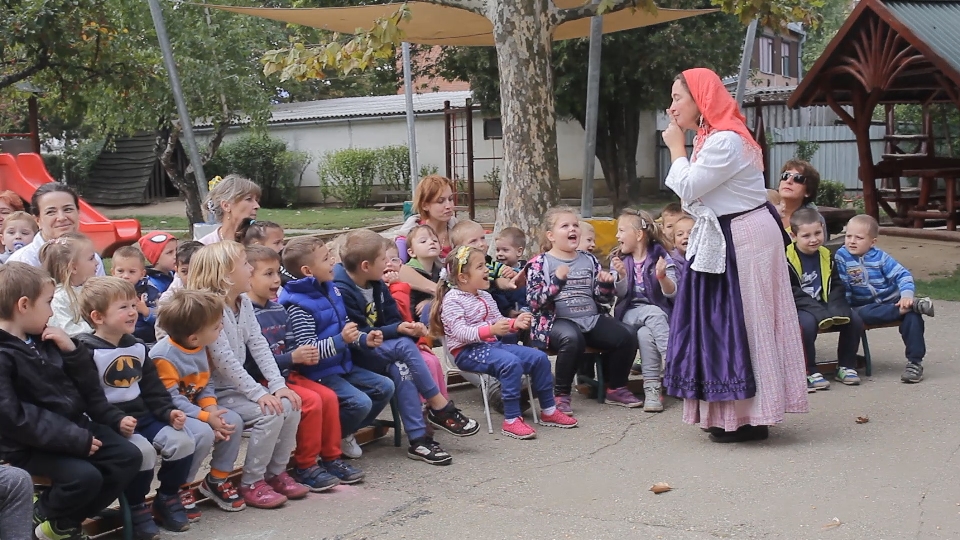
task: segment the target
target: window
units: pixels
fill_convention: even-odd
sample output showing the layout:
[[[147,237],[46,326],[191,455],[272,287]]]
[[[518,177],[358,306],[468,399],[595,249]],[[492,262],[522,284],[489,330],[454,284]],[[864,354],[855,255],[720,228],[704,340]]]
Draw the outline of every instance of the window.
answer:
[[[791,47],[789,42],[781,42],[781,72],[784,77],[792,77],[792,72],[791,67],[792,63],[791,52]]]
[[[773,41],[772,37],[762,36],[759,41],[759,70],[764,73],[773,74]]]
[[[485,140],[498,139],[502,139],[502,127],[501,118],[483,119],[483,136]]]

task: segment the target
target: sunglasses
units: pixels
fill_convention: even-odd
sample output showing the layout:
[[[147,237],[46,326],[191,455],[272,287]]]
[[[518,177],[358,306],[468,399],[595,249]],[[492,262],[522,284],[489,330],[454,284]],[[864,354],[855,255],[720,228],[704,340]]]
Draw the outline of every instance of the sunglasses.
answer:
[[[804,184],[806,180],[806,177],[800,174],[788,172],[781,173],[780,180],[785,181],[792,179],[795,183],[800,184]]]

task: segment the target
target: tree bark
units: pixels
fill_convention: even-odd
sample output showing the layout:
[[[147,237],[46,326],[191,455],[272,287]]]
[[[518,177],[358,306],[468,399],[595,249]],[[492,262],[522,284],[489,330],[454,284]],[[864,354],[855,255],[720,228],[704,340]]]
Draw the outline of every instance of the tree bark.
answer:
[[[501,0],[491,3],[488,15],[492,22],[501,82],[501,119],[503,130],[503,163],[504,177],[495,226],[496,231],[511,226],[519,227],[532,240],[539,238],[542,218],[547,209],[558,204],[560,199],[555,106],[551,62],[552,33],[555,23],[550,0]]]
[[[637,181],[637,148],[639,137],[639,120],[640,110],[627,104],[621,107],[600,107],[596,155],[600,162],[613,207],[613,212],[615,216],[631,202],[631,189]]]
[[[203,209],[203,202],[200,198],[199,182],[206,182],[206,179],[195,179],[193,166],[188,165],[185,170],[180,170],[174,159],[181,132],[181,128],[178,122],[174,122],[162,151],[158,157],[164,169],[170,177],[173,184],[184,198],[186,207],[186,215],[190,224],[206,222],[206,213]],[[221,121],[217,126],[217,130],[202,155],[203,164],[208,163],[216,153],[230,125],[229,121]]]

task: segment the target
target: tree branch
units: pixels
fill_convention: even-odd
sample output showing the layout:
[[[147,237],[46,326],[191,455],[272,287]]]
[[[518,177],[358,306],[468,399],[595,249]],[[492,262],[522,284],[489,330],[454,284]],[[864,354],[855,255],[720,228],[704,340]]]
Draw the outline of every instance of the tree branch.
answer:
[[[181,129],[179,122],[174,122],[168,135],[166,147],[159,157],[160,162],[171,178],[173,178],[175,183],[177,178],[176,168],[172,161],[180,135]]]
[[[30,77],[35,74],[49,67],[49,57],[44,53],[34,64],[19,72],[4,76],[5,77],[0,78],[0,89],[4,89]]]
[[[558,9],[556,15],[556,24],[558,25],[567,22],[595,16],[599,14],[602,5],[604,8],[603,14],[616,12],[631,7],[638,7],[638,0],[612,0],[612,2],[606,5],[602,2],[594,3],[588,0],[587,2],[580,6],[574,8],[562,9]],[[647,5],[647,2],[642,3]]]
[[[482,15],[486,16],[487,6],[486,0],[426,0],[427,2],[438,5],[466,10]]]
[[[217,151],[227,131],[231,124],[228,118],[219,122],[215,133],[213,137],[210,141],[202,158],[204,165],[210,161]],[[226,109],[226,105],[224,102],[224,106]]]

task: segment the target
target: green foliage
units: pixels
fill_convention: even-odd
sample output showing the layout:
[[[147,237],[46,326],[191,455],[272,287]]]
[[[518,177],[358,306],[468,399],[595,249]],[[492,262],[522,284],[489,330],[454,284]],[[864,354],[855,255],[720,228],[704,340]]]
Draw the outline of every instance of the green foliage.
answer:
[[[815,27],[820,20],[816,13],[825,7],[825,0],[712,0],[713,5],[720,7],[724,12],[737,16],[742,23],[746,24],[757,18],[761,27],[778,28],[784,27],[787,22],[802,22],[808,27]]]
[[[822,179],[819,185],[815,202],[817,206],[824,206],[838,208],[842,208],[844,204],[846,188],[843,183],[835,181]]]
[[[321,193],[324,198],[334,197],[347,206],[353,208],[360,208],[365,206],[369,203],[377,171],[377,150],[368,149],[347,148],[342,150],[325,153],[318,167]]]
[[[805,161],[809,163],[812,162],[813,158],[820,146],[820,143],[803,140],[797,140],[797,149],[795,157],[798,160]]]
[[[953,104],[930,104],[930,112],[935,142],[935,155],[953,157],[959,153],[960,147],[960,110]],[[895,117],[897,121],[896,132],[900,134],[920,134],[923,130],[922,106],[916,105],[896,105],[895,110]],[[916,147],[916,142],[900,143],[904,151],[913,152]]]
[[[65,147],[60,154],[43,154],[42,158],[48,171],[53,178],[76,188],[82,192],[85,183],[94,164],[108,142],[104,140],[90,140],[77,143],[72,143]]]
[[[483,175],[484,180],[487,181],[491,188],[492,194],[495,198],[499,198],[501,192],[502,186],[501,171],[499,167],[495,167],[487,173]]]
[[[823,0],[821,8],[817,10],[818,24],[814,27],[807,27],[807,39],[804,43],[801,60],[804,72],[809,71],[841,27],[850,13],[854,4],[848,0]]]
[[[397,191],[411,191],[409,148],[404,145],[395,145],[376,149],[375,167],[376,171],[375,175],[378,183]]]
[[[429,164],[420,165],[419,178],[423,178],[427,176],[434,175],[439,173],[439,167],[435,165]]]
[[[309,161],[309,156],[304,152],[288,151],[286,142],[280,139],[257,133],[251,133],[233,141],[223,144],[215,158],[209,163],[205,171],[211,177],[216,175],[223,176],[233,173],[247,177],[259,185],[262,190],[261,204],[266,207],[277,208],[289,206],[296,202],[298,188],[304,171]]]

